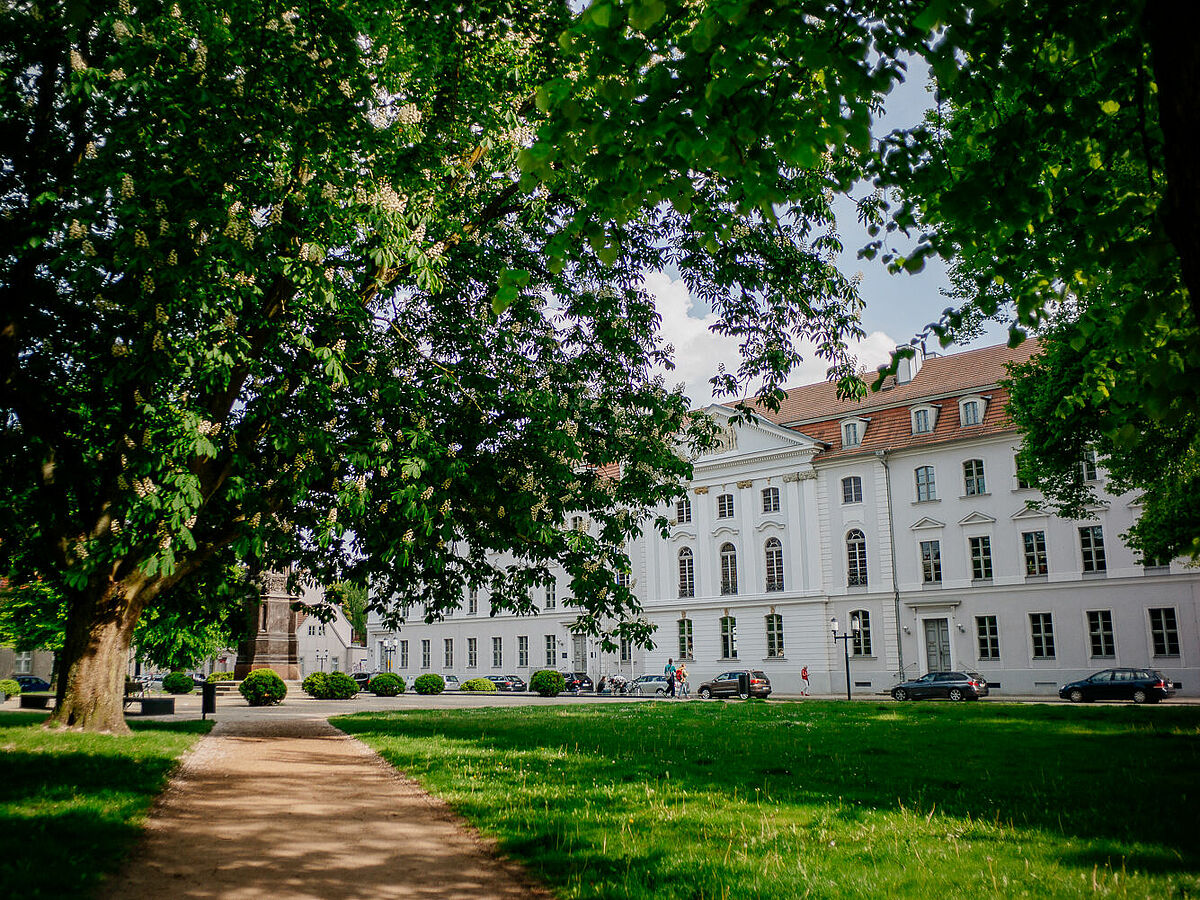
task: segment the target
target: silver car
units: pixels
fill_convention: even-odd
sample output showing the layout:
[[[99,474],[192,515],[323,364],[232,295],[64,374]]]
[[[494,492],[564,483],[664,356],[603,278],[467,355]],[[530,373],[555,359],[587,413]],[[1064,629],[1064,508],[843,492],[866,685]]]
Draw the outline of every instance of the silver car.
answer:
[[[629,691],[636,696],[655,695],[665,695],[669,689],[669,682],[667,676],[663,674],[645,674],[634,680]]]

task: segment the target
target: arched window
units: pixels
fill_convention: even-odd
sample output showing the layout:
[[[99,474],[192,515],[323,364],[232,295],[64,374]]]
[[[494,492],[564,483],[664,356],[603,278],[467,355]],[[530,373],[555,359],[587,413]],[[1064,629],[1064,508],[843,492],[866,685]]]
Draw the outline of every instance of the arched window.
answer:
[[[770,538],[765,545],[765,565],[766,579],[765,588],[768,592],[784,590],[784,571],[782,543],[776,538]]]
[[[847,560],[848,565],[847,574],[847,586],[867,586],[867,560],[865,536],[861,530],[853,529],[846,536]]]
[[[684,547],[679,552],[678,558],[679,562],[679,597],[694,597],[694,565],[693,554],[690,548]]]
[[[720,549],[721,579],[721,595],[737,594],[737,575],[736,550],[732,543],[724,543]]]
[[[858,621],[858,628],[856,632],[852,630],[851,653],[856,656],[872,656],[872,641],[870,615],[867,610],[855,610],[850,613],[851,622]]]

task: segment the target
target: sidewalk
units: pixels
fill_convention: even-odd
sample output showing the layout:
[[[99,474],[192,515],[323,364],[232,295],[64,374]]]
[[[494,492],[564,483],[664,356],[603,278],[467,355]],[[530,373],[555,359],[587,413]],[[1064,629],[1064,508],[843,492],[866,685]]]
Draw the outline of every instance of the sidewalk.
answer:
[[[220,722],[188,757],[151,814],[143,843],[98,896],[111,900],[135,898],[219,898],[223,900],[334,900],[338,898],[417,898],[421,900],[484,900],[551,896],[531,882],[516,865],[498,859],[492,848],[439,801],[396,773],[372,751],[318,718],[274,717]]]

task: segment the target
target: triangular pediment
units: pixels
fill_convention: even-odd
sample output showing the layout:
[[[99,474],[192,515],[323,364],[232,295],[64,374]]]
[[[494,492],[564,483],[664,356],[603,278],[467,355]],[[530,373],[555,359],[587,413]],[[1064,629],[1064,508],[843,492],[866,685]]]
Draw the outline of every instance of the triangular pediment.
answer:
[[[976,511],[959,520],[958,524],[962,526],[991,524],[996,522],[996,519],[983,513]]]
[[[695,458],[699,462],[722,461],[790,451],[816,453],[825,448],[824,444],[798,431],[780,426],[760,417],[748,421],[744,419],[733,423],[735,411],[719,404],[713,404],[704,411],[715,420],[720,430],[717,447]]]
[[[944,523],[930,517],[924,517],[919,520],[910,526],[911,530],[920,530],[940,528],[946,527]]]
[[[1015,521],[1046,518],[1053,514],[1047,510],[1040,508],[1036,508],[1022,507],[1009,518]]]

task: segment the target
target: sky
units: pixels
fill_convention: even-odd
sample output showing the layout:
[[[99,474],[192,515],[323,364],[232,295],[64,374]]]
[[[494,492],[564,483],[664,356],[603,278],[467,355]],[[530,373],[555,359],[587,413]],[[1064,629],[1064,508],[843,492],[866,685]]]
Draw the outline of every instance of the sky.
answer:
[[[863,273],[859,291],[865,303],[862,324],[867,337],[852,348],[860,364],[870,370],[885,362],[895,346],[907,343],[928,324],[937,320],[951,301],[939,291],[950,286],[944,265],[937,259],[929,261],[922,273],[890,275],[881,262],[857,259],[857,252],[869,239],[857,222],[848,200],[838,208],[839,227],[845,250],[837,262],[845,274]],[[643,286],[656,298],[665,340],[676,347],[676,370],[664,374],[669,386],[682,382],[693,405],[703,406],[712,398],[709,381],[722,361],[729,369],[736,369],[738,357],[736,340],[717,335],[710,330],[714,318],[704,303],[695,302],[677,273],[647,272]],[[888,96],[886,109],[877,126],[876,135],[916,123],[932,102],[924,70],[915,73]],[[826,364],[809,352],[787,383],[794,386],[825,380]],[[1008,338],[1004,327],[991,322],[981,337],[972,343],[945,349],[943,353],[1002,343]]]

